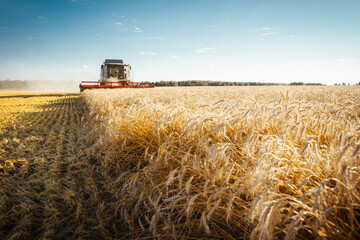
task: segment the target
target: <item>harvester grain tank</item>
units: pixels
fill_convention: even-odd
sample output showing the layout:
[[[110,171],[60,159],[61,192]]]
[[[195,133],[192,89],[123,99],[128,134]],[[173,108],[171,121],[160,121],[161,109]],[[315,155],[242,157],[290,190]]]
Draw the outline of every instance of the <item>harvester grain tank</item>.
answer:
[[[101,66],[100,77],[100,81],[83,81],[80,85],[80,91],[87,89],[115,88],[154,88],[154,82],[132,82],[133,75],[131,66],[128,64],[123,64],[123,60],[117,59],[105,59],[104,63]]]

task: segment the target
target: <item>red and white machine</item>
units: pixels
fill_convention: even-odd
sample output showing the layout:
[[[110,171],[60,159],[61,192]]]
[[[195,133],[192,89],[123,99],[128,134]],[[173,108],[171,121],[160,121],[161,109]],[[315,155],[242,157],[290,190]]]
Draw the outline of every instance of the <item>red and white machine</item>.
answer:
[[[100,80],[98,81],[82,81],[79,86],[81,91],[88,89],[114,88],[154,88],[154,82],[133,82],[132,79],[133,76],[131,66],[128,64],[123,64],[123,60],[113,59],[106,59],[101,67]]]

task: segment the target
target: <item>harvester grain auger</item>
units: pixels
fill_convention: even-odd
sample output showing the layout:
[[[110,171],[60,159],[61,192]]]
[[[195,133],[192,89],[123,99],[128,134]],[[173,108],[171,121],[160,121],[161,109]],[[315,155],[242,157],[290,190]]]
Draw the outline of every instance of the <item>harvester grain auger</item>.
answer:
[[[118,88],[154,88],[154,82],[132,82],[132,75],[133,77],[131,66],[128,64],[123,64],[123,60],[111,59],[106,59],[101,67],[100,80],[98,81],[82,81],[79,86],[81,91],[88,89],[95,89]]]

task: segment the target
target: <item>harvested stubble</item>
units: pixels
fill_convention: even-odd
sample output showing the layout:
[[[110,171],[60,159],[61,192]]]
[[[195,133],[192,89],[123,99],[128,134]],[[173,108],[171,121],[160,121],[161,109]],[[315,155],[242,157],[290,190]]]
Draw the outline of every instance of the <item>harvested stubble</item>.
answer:
[[[203,238],[302,239],[326,237],[330,239],[360,239],[360,87],[257,87],[215,88],[163,88],[135,90],[85,91],[81,96],[89,111],[87,141],[91,146],[88,150],[89,156],[103,159],[102,166],[118,166],[107,173],[109,177],[106,188],[116,196],[112,207],[128,224],[131,237],[186,238]]]
[[[84,153],[86,146],[82,144],[82,127],[83,109],[78,102],[78,95],[59,93],[36,94],[32,93],[0,93],[0,239],[109,239],[122,238],[121,222],[114,218],[111,210],[106,207],[112,200],[108,193],[102,191],[103,178],[101,174],[102,170],[98,166],[97,162],[86,157]],[[116,229],[111,227],[116,224]]]

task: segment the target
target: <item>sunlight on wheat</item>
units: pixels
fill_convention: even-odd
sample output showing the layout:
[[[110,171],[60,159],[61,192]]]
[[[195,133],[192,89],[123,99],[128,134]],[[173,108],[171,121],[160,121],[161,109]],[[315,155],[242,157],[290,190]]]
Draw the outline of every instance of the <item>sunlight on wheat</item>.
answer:
[[[360,91],[359,87],[276,87],[193,88],[163,88],[135,90],[86,91],[80,95],[89,112],[86,138],[89,145],[88,154],[103,159],[103,165],[116,164],[118,168],[113,181],[108,183],[117,196],[116,207],[118,213],[127,221],[132,232],[138,236],[149,236],[163,238],[173,237],[180,238],[188,236],[216,238],[291,239],[306,239],[310,237],[359,238],[360,222]]]

